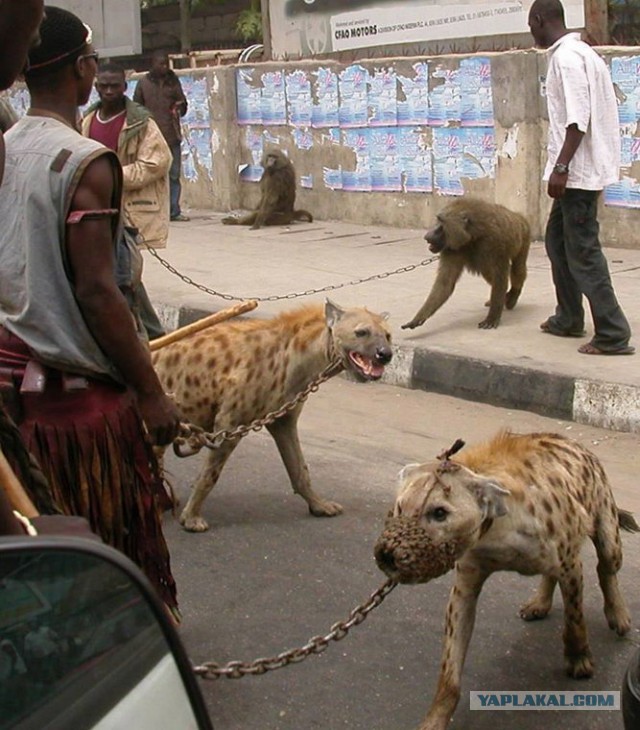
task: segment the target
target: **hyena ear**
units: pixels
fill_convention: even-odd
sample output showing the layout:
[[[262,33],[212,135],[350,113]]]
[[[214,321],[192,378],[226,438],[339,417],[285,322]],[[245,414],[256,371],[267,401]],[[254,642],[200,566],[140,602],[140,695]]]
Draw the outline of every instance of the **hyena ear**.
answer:
[[[411,481],[412,477],[420,471],[425,464],[408,464],[402,467],[398,473],[398,478],[396,482],[396,491],[398,495],[402,494],[407,485],[407,483]]]
[[[345,310],[327,298],[325,302],[325,317],[327,324],[330,329],[334,327],[343,315],[345,312]]]
[[[398,475],[398,485],[402,485],[406,480],[410,478],[421,468],[422,464],[416,463],[412,463],[403,467],[400,471]]]
[[[493,519],[507,514],[508,510],[505,500],[511,493],[496,481],[488,479],[481,479],[474,483],[472,489],[482,512],[483,519]]]

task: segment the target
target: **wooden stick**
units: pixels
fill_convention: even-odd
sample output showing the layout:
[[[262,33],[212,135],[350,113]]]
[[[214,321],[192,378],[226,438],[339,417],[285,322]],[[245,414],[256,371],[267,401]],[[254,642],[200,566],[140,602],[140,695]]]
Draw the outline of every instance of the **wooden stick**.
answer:
[[[39,514],[10,465],[1,449],[0,450],[0,482],[13,508],[29,519],[38,516]]]
[[[231,307],[217,312],[213,314],[156,339],[149,343],[149,347],[151,351],[155,351],[218,323],[254,309],[258,306],[258,302],[254,300],[242,302]]]

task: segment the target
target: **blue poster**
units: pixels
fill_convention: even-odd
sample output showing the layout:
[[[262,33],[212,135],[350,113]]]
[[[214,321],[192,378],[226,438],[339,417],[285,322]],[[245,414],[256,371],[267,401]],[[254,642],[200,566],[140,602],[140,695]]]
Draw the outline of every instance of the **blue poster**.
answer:
[[[326,68],[320,68],[313,74],[317,77],[314,86],[317,102],[313,104],[312,113],[312,126],[318,128],[339,126],[339,105],[338,78],[336,73],[330,69]]]
[[[429,125],[437,127],[446,126],[453,122],[461,122],[461,93],[458,81],[458,71],[439,67],[432,75],[434,79],[443,79],[431,91],[429,97]]]
[[[371,191],[399,191],[403,188],[401,182],[402,178],[398,145],[398,136],[399,130],[395,127],[381,127],[370,130],[370,147],[369,145],[371,186]]]
[[[406,192],[414,192],[421,193],[433,191],[432,152],[430,142],[430,130],[424,131],[420,129],[407,127],[398,129],[399,166],[402,171],[402,189]]]
[[[398,81],[400,94],[397,105],[397,122],[399,126],[426,125],[429,120],[429,89],[428,66],[427,62],[419,62],[413,65],[415,75],[411,77],[398,76]]]
[[[342,189],[346,191],[371,191],[370,152],[370,129],[348,129],[342,131],[343,139],[343,145],[352,149],[355,153],[355,170],[342,170]]]
[[[299,149],[304,150],[310,150],[313,146],[313,136],[311,132],[308,128],[296,128],[292,130],[292,135],[295,146]]]
[[[463,173],[463,152],[462,135],[467,130],[457,129],[437,128],[433,130],[434,188],[443,195],[462,195],[464,191],[461,180]]]
[[[239,68],[236,72],[237,117],[238,125],[262,124],[261,93],[261,86],[255,79],[257,72],[255,68]]]
[[[358,64],[347,67],[339,76],[339,98],[340,102],[339,113],[339,123],[341,127],[346,128],[368,126],[368,85],[369,75],[367,70]]]
[[[395,126],[397,122],[397,99],[398,95],[396,74],[394,69],[388,68],[376,69],[370,79],[368,95],[369,115],[369,127],[380,127]]]
[[[630,173],[631,166],[640,160],[640,140],[636,135],[637,124],[640,120],[640,56],[611,58],[611,75],[617,91],[621,154],[622,177],[620,181],[604,189],[604,201],[607,206],[629,208],[640,208],[640,186],[635,178]]]
[[[298,70],[286,74],[286,95],[288,115],[288,122],[291,126],[298,127],[307,127],[311,125],[312,115],[312,106],[311,83],[307,71]]]
[[[494,123],[493,102],[491,82],[491,67],[489,58],[470,58],[461,60],[458,77],[461,99],[461,120],[462,126],[492,126]]]
[[[257,182],[262,178],[263,169],[260,163],[263,155],[264,146],[263,137],[261,133],[248,127],[245,132],[245,144],[250,153],[251,163],[241,166],[240,176],[243,181],[248,182]]]
[[[262,73],[261,115],[262,117],[262,122],[265,126],[276,125],[283,125],[287,124],[286,103],[285,76],[283,71],[274,71]]]
[[[493,127],[474,127],[460,130],[460,140],[462,147],[462,176],[470,179],[491,178],[495,177],[495,169],[497,162],[497,149],[495,139],[495,132]]]

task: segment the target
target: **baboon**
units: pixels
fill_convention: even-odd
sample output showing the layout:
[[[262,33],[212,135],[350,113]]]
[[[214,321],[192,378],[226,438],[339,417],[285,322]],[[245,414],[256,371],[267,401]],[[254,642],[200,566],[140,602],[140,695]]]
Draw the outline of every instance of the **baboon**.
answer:
[[[490,308],[486,317],[477,326],[484,329],[495,328],[499,325],[503,308],[513,309],[518,301],[526,276],[526,262],[530,244],[530,227],[525,217],[501,205],[466,197],[450,202],[437,217],[437,224],[426,233],[425,238],[431,251],[440,254],[438,273],[427,299],[412,320],[402,325],[402,329],[412,329],[421,325],[438,310],[451,295],[459,278],[465,268],[472,273],[481,275],[491,286],[490,300],[485,304]],[[507,292],[510,279],[511,287]]]
[[[296,193],[296,179],[295,170],[292,163],[280,149],[266,151],[261,162],[264,169],[260,182],[261,197],[257,210],[244,217],[229,216],[222,219],[222,224],[233,225],[250,225],[252,229],[258,229],[264,225],[287,225],[296,220],[314,221],[312,216],[307,210],[294,210],[294,205]]]

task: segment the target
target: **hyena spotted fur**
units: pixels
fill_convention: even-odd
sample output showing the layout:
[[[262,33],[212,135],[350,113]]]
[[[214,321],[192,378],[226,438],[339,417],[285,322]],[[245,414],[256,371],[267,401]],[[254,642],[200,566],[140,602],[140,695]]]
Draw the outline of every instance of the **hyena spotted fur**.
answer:
[[[152,354],[153,363],[165,390],[172,393],[184,419],[208,431],[227,429],[252,422],[279,408],[298,394],[332,362],[338,362],[335,374],[346,369],[362,381],[379,379],[392,356],[391,335],[384,316],[362,308],[344,309],[327,299],[326,305],[312,305],[285,312],[271,319],[232,320],[218,324],[200,333],[162,348]],[[316,516],[335,516],[343,511],[338,503],[324,499],[313,491],[297,433],[297,423],[303,403],[267,427],[277,446],[295,492],[305,499],[312,514]],[[207,451],[206,463],[194,485],[180,519],[185,530],[199,532],[209,528],[201,513],[203,501],[216,483],[225,464],[240,439],[224,441],[219,448]]]
[[[552,433],[514,434],[503,432],[491,440],[435,462],[409,465],[400,474],[401,485],[394,509],[375,548],[377,563],[388,576],[402,583],[424,583],[455,568],[455,580],[446,612],[445,640],[435,698],[420,730],[446,730],[459,699],[461,674],[474,623],[478,598],[486,579],[495,571],[506,570],[528,575],[543,575],[536,595],[521,607],[520,616],[525,620],[543,619],[551,609],[554,589],[559,584],[564,604],[564,656],[567,675],[577,679],[592,677],[594,667],[583,610],[583,577],[581,549],[587,536],[593,542],[598,556],[597,573],[604,600],[604,611],[609,627],[622,637],[631,627],[630,615],[616,577],[622,565],[621,528],[635,532],[640,529],[631,514],[617,507],[608,479],[599,458],[577,442]]]

